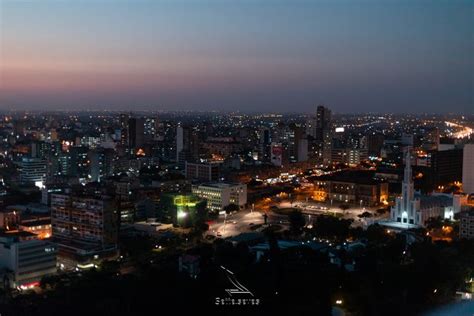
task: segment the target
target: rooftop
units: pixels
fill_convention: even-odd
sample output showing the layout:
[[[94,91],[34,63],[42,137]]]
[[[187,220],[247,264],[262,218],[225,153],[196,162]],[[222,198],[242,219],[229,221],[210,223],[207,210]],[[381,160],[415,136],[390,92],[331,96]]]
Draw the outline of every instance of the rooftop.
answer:
[[[241,185],[240,183],[236,183],[218,182],[214,182],[210,183],[205,183],[198,185],[201,186],[217,188],[227,188],[229,187]]]
[[[375,173],[374,171],[356,170],[344,170],[333,174],[318,176],[311,177],[311,181],[333,181],[353,183],[362,184],[374,185],[385,182],[374,178]]]

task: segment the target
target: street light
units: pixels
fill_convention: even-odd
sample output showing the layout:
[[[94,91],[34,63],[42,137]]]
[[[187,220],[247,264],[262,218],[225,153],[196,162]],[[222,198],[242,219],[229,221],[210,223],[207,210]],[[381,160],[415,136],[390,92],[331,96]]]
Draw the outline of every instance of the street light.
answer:
[[[226,225],[226,221],[227,213],[225,213],[224,216],[224,226],[223,231],[225,234]]]

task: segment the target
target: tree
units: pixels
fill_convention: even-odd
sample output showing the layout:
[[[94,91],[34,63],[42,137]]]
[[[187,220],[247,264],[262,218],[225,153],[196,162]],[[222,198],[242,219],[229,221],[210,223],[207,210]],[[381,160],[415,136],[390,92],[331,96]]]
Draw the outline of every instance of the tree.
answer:
[[[314,226],[313,227],[313,233],[317,236],[327,238],[344,239],[348,237],[350,230],[350,226],[353,220],[345,219],[339,219],[333,216],[318,216]]]
[[[231,203],[223,208],[227,214],[231,214],[230,213],[238,211],[240,209],[239,206],[233,203]]]
[[[372,217],[372,214],[369,212],[366,211],[361,214],[357,216],[360,218],[368,218]]]
[[[339,208],[344,211],[348,210],[350,208],[348,204],[342,204],[338,206],[340,207]]]
[[[366,229],[365,234],[369,242],[371,242],[375,244],[383,244],[387,242],[393,238],[386,232],[386,229],[378,224],[374,224],[372,225],[371,225]]]
[[[292,210],[288,215],[288,219],[290,223],[290,228],[291,232],[297,234],[301,233],[302,230],[306,223],[303,215],[300,211],[296,210]]]
[[[380,208],[376,210],[376,212],[378,215],[382,215],[390,211],[389,210],[388,208]]]

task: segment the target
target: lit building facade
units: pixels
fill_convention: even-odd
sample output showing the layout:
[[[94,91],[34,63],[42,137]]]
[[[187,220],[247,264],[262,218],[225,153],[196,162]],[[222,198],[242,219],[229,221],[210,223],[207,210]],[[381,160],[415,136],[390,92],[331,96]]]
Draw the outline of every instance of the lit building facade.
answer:
[[[46,179],[47,175],[47,161],[43,159],[37,158],[31,158],[25,157],[21,159],[20,168],[21,166],[20,175],[20,182],[34,184],[41,187],[44,183]]]
[[[206,210],[207,201],[194,194],[190,195],[176,194],[165,194],[161,196],[157,209],[158,220],[164,223],[173,223],[173,224],[185,227],[190,227],[203,222],[207,215]]]
[[[0,236],[0,267],[8,270],[11,273],[4,275],[4,281],[11,287],[25,289],[35,286],[39,286],[39,282],[43,277],[57,273],[57,250],[55,245],[47,241],[25,238],[20,237],[29,233],[23,232],[19,232],[15,234],[4,234]]]
[[[459,228],[460,238],[473,239],[474,239],[474,208],[470,208],[472,209],[468,211],[461,212],[460,217],[460,226]]]
[[[420,199],[415,198],[414,183],[412,178],[411,159],[411,151],[409,147],[406,151],[405,160],[404,179],[402,183],[402,195],[396,198],[395,205],[391,210],[391,218],[393,221],[402,223],[406,224],[419,225],[421,221],[420,212]]]
[[[388,197],[388,183],[364,177],[355,176],[352,178],[348,175],[346,176],[326,177],[324,176],[319,178],[313,182],[314,188],[312,199],[322,202],[330,201],[333,203],[346,203],[361,206],[375,206],[387,203]]]
[[[54,241],[58,244],[59,250],[59,257],[66,264],[71,265],[88,263],[95,259],[101,259],[113,257],[117,254],[118,220],[118,211],[114,200],[107,196],[96,196],[64,194],[53,194],[51,198],[51,210],[52,232]]]
[[[408,147],[405,158],[405,164],[404,179],[402,183],[402,192],[401,196],[397,197],[394,205],[391,210],[391,220],[397,223],[401,223],[405,228],[409,228],[419,226],[424,226],[428,219],[438,217],[452,219],[455,211],[454,204],[454,200],[452,195],[440,194],[422,195],[414,191],[414,185],[412,176],[411,161],[411,149]]]
[[[208,201],[208,208],[213,211],[221,211],[230,204],[234,204],[242,208],[247,204],[247,188],[246,184],[213,183],[210,183],[194,186],[192,187],[192,193]]]

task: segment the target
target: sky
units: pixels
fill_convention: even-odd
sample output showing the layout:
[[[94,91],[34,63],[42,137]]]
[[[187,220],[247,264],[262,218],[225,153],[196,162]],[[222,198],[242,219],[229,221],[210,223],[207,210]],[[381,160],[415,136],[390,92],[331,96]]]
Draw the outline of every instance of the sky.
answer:
[[[0,109],[27,109],[46,110],[69,109],[262,111],[289,112],[314,112],[317,104],[325,104],[337,112],[447,112],[474,113],[474,1],[379,0],[375,1],[227,0],[170,0],[0,0]]]

